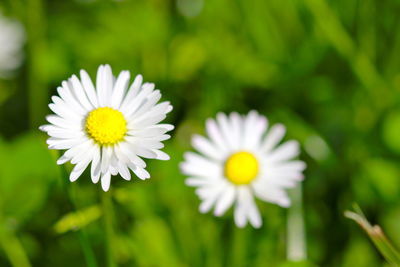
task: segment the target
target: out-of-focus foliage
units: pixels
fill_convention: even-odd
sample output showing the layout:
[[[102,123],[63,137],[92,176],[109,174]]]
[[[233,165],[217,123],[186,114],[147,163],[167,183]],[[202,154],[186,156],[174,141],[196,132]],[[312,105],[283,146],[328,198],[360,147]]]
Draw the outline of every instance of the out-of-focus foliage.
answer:
[[[99,263],[103,262],[104,232],[101,221],[81,221],[65,234],[56,233],[53,226],[63,218],[75,218],[54,155],[45,148],[44,136],[38,134],[37,126],[44,122],[50,97],[63,80],[84,67],[93,76],[99,64],[110,63],[116,73],[124,69],[143,74],[145,80],[153,82],[162,90],[163,98],[172,102],[175,108],[167,120],[177,126],[172,139],[165,144],[172,159],[167,162],[148,162],[152,178],[144,182],[137,179],[130,182],[113,180],[112,193],[115,206],[116,238],[114,246],[115,257],[121,266],[280,266],[285,260],[285,223],[286,211],[271,204],[259,203],[265,223],[260,230],[234,228],[231,212],[221,218],[197,212],[199,202],[192,189],[185,187],[178,167],[183,151],[189,149],[190,134],[204,131],[204,120],[220,111],[238,111],[244,113],[255,108],[273,122],[282,122],[288,127],[288,138],[297,138],[304,148],[301,158],[308,163],[304,185],[304,203],[310,264],[322,266],[381,266],[383,261],[359,228],[344,218],[342,213],[354,202],[359,203],[372,222],[380,224],[396,246],[400,246],[400,121],[399,117],[400,81],[400,2],[395,0],[267,0],[73,0],[65,1],[43,0],[0,0],[0,12],[23,22],[26,31],[25,62],[13,78],[0,81],[0,233],[6,229],[7,235],[1,235],[0,266],[9,266],[11,258],[17,259],[22,246],[34,266],[85,266],[83,253],[73,229],[84,226]],[[99,203],[100,187],[92,185],[87,174],[73,184],[66,184],[80,212]],[[58,233],[69,229],[64,225]]]

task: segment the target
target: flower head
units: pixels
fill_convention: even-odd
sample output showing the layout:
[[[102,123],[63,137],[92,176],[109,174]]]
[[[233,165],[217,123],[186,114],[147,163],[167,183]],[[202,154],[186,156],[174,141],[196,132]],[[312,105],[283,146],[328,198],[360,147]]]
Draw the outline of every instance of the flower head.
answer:
[[[285,126],[278,124],[273,126],[267,132],[267,119],[253,110],[246,116],[242,116],[236,113],[232,113],[228,116],[222,113],[218,114],[216,120],[211,119],[207,120],[206,127],[209,139],[198,135],[193,136],[192,144],[199,153],[187,152],[184,156],[185,160],[181,165],[181,171],[190,177],[186,179],[186,184],[197,188],[196,193],[201,200],[200,211],[207,212],[213,208],[215,216],[221,216],[233,205],[235,206],[234,213],[234,218],[237,226],[244,227],[248,222],[258,229],[262,224],[261,217],[255,202],[254,197],[286,207],[290,206],[290,200],[285,190],[294,186],[304,178],[302,172],[305,168],[304,162],[294,159],[299,153],[299,144],[295,141],[288,141],[280,145],[279,144],[285,133]]]
[[[154,90],[154,83],[142,83],[142,76],[138,75],[128,90],[130,75],[129,71],[122,71],[116,79],[109,65],[103,65],[98,68],[96,80],[96,86],[94,86],[86,71],[81,70],[80,79],[74,75],[67,81],[62,82],[62,86],[58,88],[58,96],[53,96],[49,107],[56,114],[47,116],[47,120],[50,124],[41,126],[40,129],[46,132],[50,137],[47,141],[50,149],[66,150],[56,163],[63,164],[68,161],[75,165],[70,175],[70,181],[76,181],[90,164],[92,182],[96,183],[100,180],[104,191],[109,190],[111,176],[119,174],[126,180],[131,180],[131,171],[142,180],[150,178],[150,174],[145,170],[146,164],[141,158],[151,158],[163,160],[168,160],[169,156],[160,150],[163,146],[162,141],[171,138],[166,133],[174,128],[171,124],[159,124],[173,108],[169,102],[158,103],[161,97],[160,90]]]
[[[22,52],[22,47],[24,43],[25,37],[24,31],[22,26],[19,22],[3,17],[0,13],[0,77],[4,78],[10,76],[14,70],[20,66],[23,57]]]

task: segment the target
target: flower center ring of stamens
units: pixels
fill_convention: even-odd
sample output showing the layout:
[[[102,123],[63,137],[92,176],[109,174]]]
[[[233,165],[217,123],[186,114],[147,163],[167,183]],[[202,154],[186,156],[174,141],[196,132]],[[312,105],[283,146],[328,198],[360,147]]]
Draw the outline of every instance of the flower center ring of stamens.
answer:
[[[87,116],[85,125],[85,129],[88,135],[93,139],[100,145],[112,145],[122,140],[126,134],[127,130],[127,123],[123,115],[120,111],[107,107],[102,107],[91,111]]]
[[[248,184],[255,179],[259,171],[259,164],[255,156],[251,153],[242,151],[243,152],[238,152],[233,154],[226,160],[225,165],[225,171],[224,169],[225,176],[228,180],[237,185],[241,185]]]

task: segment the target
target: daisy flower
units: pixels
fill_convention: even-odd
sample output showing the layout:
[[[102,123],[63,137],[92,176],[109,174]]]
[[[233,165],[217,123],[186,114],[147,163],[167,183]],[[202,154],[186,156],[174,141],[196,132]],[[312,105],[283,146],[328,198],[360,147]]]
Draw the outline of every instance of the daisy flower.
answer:
[[[47,141],[50,149],[66,150],[64,154],[58,159],[57,164],[63,164],[69,161],[75,165],[70,175],[70,182],[76,181],[90,164],[91,178],[94,184],[101,180],[101,184],[104,191],[109,191],[111,176],[119,174],[126,180],[131,180],[131,171],[142,180],[150,178],[150,174],[145,170],[146,164],[141,158],[150,158],[162,160],[168,160],[169,156],[160,150],[163,146],[162,141],[171,138],[166,133],[174,128],[171,124],[159,124],[173,108],[169,102],[158,103],[161,97],[160,91],[155,89],[154,83],[142,83],[142,75],[137,75],[129,89],[130,71],[122,71],[116,79],[109,65],[101,65],[98,69],[95,87],[86,71],[80,70],[80,80],[75,74],[67,81],[62,81],[62,86],[58,87],[58,96],[53,96],[49,107],[56,114],[45,117],[50,124],[41,126],[40,129],[50,136]]]
[[[18,68],[21,64],[23,58],[22,51],[22,47],[24,43],[25,37],[24,31],[22,26],[19,22],[6,18],[0,14],[0,77],[5,78],[11,75],[14,70]]]
[[[210,211],[214,206],[214,215],[221,216],[234,204],[234,219],[237,227],[244,227],[249,221],[252,226],[258,229],[262,224],[262,220],[255,202],[254,197],[264,201],[274,203],[284,207],[290,206],[290,200],[285,190],[294,186],[304,178],[302,172],[305,168],[305,163],[294,159],[299,153],[299,144],[295,141],[288,141],[280,145],[279,144],[285,133],[285,127],[280,124],[276,124],[267,131],[268,126],[267,119],[252,110],[246,117],[234,112],[227,116],[222,113],[218,114],[216,120],[208,119],[206,123],[206,130],[209,138],[197,135],[192,138],[192,145],[199,153],[187,152],[184,156],[185,161],[181,165],[182,172],[187,175],[186,184],[197,188],[196,193],[201,200],[200,211],[204,213]]]

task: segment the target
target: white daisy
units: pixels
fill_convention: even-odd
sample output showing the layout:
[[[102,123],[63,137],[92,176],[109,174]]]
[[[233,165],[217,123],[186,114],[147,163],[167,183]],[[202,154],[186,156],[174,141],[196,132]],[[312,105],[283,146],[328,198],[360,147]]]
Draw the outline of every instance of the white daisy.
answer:
[[[290,206],[290,200],[284,189],[293,187],[304,178],[302,172],[305,168],[305,163],[294,159],[299,153],[299,143],[292,140],[278,146],[285,133],[285,126],[278,124],[273,126],[267,132],[267,119],[252,110],[247,116],[242,116],[237,113],[231,113],[229,117],[222,113],[218,114],[216,120],[208,119],[206,123],[206,129],[209,139],[195,134],[192,140],[192,145],[200,154],[188,152],[184,155],[185,160],[181,165],[181,171],[190,177],[185,180],[187,185],[197,187],[196,193],[201,200],[200,210],[203,214],[214,208],[214,214],[221,217],[231,206],[235,204],[234,217],[237,227],[244,227],[248,222],[258,229],[262,224],[262,220],[255,202],[254,197],[286,207]]]
[[[19,22],[3,17],[0,13],[0,77],[5,78],[11,75],[14,70],[18,68],[21,64],[23,58],[22,51],[22,47],[24,43],[25,37],[24,30],[21,24]]]
[[[126,180],[131,180],[131,171],[142,180],[150,178],[150,174],[145,170],[146,164],[140,157],[168,160],[169,156],[160,150],[163,146],[162,141],[171,138],[165,133],[175,128],[171,124],[159,124],[173,108],[169,102],[158,103],[161,97],[160,90],[154,90],[154,83],[142,83],[142,75],[137,75],[132,85],[128,88],[130,77],[129,71],[122,71],[116,79],[109,65],[101,65],[97,71],[96,88],[85,70],[80,70],[80,79],[74,75],[67,81],[62,81],[62,86],[57,88],[59,96],[53,96],[49,107],[56,114],[45,117],[50,124],[39,127],[51,137],[46,141],[50,149],[67,150],[56,163],[63,164],[69,161],[75,165],[70,175],[71,182],[75,181],[91,163],[91,176],[93,183],[97,183],[101,178],[101,184],[104,191],[109,190],[111,176],[119,174]]]

